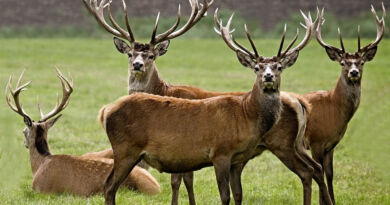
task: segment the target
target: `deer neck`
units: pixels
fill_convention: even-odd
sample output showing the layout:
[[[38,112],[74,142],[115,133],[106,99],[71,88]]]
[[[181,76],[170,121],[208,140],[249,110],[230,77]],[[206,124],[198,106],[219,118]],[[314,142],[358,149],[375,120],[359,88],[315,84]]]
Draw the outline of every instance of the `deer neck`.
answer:
[[[40,126],[38,126],[37,130],[37,134],[34,145],[29,146],[30,157],[30,161],[32,172],[34,175],[41,165],[45,161],[47,157],[51,155],[49,147],[46,139],[47,139],[45,135],[46,135]]]
[[[259,82],[256,82],[252,90],[245,100],[245,105],[244,103],[246,114],[252,118],[258,119],[258,126],[260,130],[260,136],[264,135],[267,131],[271,129],[272,127],[279,119],[281,108],[280,92],[279,89],[272,91],[264,91],[260,86]]]
[[[166,84],[159,76],[159,74],[156,66],[153,62],[152,69],[149,69],[151,70],[144,75],[146,76],[137,76],[129,71],[129,84],[128,91],[129,95],[136,92],[143,92],[158,95],[164,95],[167,89],[167,85]]]
[[[360,81],[353,83],[351,82],[342,75],[341,74],[335,88],[331,91],[331,95],[333,99],[339,107],[340,113],[344,119],[344,121],[348,122],[352,117],[356,111],[360,103],[361,91],[361,85]]]

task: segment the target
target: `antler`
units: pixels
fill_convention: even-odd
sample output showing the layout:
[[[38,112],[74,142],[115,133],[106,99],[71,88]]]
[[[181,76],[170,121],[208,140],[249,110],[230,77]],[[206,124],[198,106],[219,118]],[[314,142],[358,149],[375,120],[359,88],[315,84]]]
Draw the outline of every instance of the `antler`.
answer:
[[[31,119],[28,114],[24,111],[22,106],[20,103],[19,99],[19,95],[22,91],[26,89],[26,87],[33,81],[30,81],[22,85],[20,85],[24,74],[25,72],[25,70],[23,70],[17,82],[16,87],[14,90],[12,87],[12,76],[9,77],[9,80],[7,84],[5,92],[7,104],[9,105],[12,110],[25,118],[28,118],[30,122],[31,120]],[[10,96],[11,94],[14,100],[14,106],[11,102]],[[10,94],[8,94],[8,89],[10,92]]]
[[[69,103],[70,99],[70,96],[73,91],[73,81],[70,75],[70,81],[67,80],[63,75],[58,68],[56,68],[57,74],[61,82],[63,93],[61,102],[59,102],[58,93],[57,96],[57,102],[55,108],[51,111],[48,114],[44,115],[39,103],[38,101],[38,107],[41,117],[42,118],[38,121],[40,122],[43,122],[47,120],[56,115],[63,110],[64,110]]]
[[[99,0],[83,0],[83,2],[89,11],[102,26],[110,33],[118,37],[124,38],[127,39],[132,44],[135,40],[133,33],[131,29],[128,17],[127,7],[125,2],[126,1],[122,0],[123,10],[125,14],[126,23],[127,31],[126,31],[119,26],[113,18],[111,12],[111,5],[112,1],[110,0],[107,4],[107,0],[101,0],[99,4],[99,6],[97,2]],[[104,10],[107,6],[109,18],[114,27],[114,28],[109,25],[105,20],[104,15]]]
[[[292,50],[291,47],[293,46],[297,39],[299,34],[299,29],[297,29],[297,32],[291,43],[288,45],[285,51],[281,52],[282,50],[286,32],[286,25],[285,25],[280,46],[277,57],[282,58],[288,53],[293,53],[291,52],[299,51],[305,47],[310,41],[310,39],[312,32],[312,28],[313,24],[310,12],[309,13],[307,17],[302,11],[300,11],[305,21],[305,25],[304,26],[301,22],[302,27],[306,29],[306,33],[304,37],[300,43],[295,47]],[[315,22],[316,24],[318,20],[318,12],[317,14],[317,18]]]
[[[318,22],[316,30],[316,36],[317,40],[322,47],[327,48],[331,48],[338,51],[339,53],[343,53],[344,52],[344,48],[343,50],[336,47],[330,45],[324,42],[321,35],[321,29],[325,21],[324,16],[323,18],[324,13],[324,9],[322,9],[321,13],[320,11],[319,13],[317,9],[318,15]],[[339,32],[340,43],[342,46],[343,47],[342,39],[341,35],[340,30],[338,30]]]
[[[254,51],[254,53],[250,51],[242,45],[237,42],[233,37],[231,34],[235,31],[235,29],[231,30],[230,31],[230,27],[234,14],[235,13],[232,14],[227,23],[226,26],[223,26],[222,21],[218,21],[218,9],[216,9],[214,15],[214,20],[219,29],[219,31],[215,26],[214,28],[215,32],[222,37],[225,42],[228,46],[230,48],[235,52],[239,51],[250,56],[251,58],[255,59],[259,57],[258,51],[257,50],[249,33],[246,24],[245,27],[245,31],[248,39]]]
[[[186,32],[196,24],[200,19],[206,15],[207,15],[207,11],[209,7],[213,4],[214,0],[211,0],[209,3],[207,0],[203,0],[203,4],[199,5],[198,0],[189,0],[191,7],[192,8],[190,17],[185,25],[179,29],[180,30],[175,31],[177,28],[180,22],[181,14],[181,10],[180,3],[178,9],[177,20],[175,24],[169,29],[165,32],[156,36],[159,20],[159,13],[157,16],[154,29],[152,35],[151,41],[150,43],[155,45],[161,42],[175,38],[185,33]]]
[[[370,43],[364,47],[362,48],[360,48],[360,26],[358,29],[358,50],[359,52],[363,52],[378,45],[379,41],[380,42],[384,35],[385,26],[385,22],[386,12],[383,2],[382,3],[382,9],[383,11],[382,18],[380,21],[373,6],[371,4],[371,12],[372,12],[376,22],[377,28],[377,35],[376,40]]]

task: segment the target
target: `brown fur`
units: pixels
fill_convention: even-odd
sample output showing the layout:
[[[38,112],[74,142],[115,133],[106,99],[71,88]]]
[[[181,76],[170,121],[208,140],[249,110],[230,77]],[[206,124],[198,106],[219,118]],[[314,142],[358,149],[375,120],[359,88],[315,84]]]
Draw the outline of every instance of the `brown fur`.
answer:
[[[312,106],[312,112],[308,115],[307,128],[305,136],[305,143],[312,152],[312,155],[315,160],[323,166],[326,175],[329,192],[333,202],[335,202],[335,199],[333,189],[333,155],[334,149],[343,137],[346,131],[349,122],[358,108],[360,100],[360,93],[361,91],[360,84],[349,85],[343,75],[341,75],[335,88],[329,91],[322,91],[314,92],[303,95],[310,103]]]
[[[115,195],[117,187],[127,172],[131,170],[135,163],[142,158],[152,166],[161,171],[175,173],[197,170],[203,167],[214,165],[215,169],[223,172],[230,167],[230,162],[239,163],[241,159],[245,159],[249,157],[246,150],[254,149],[261,136],[267,132],[279,118],[280,108],[279,92],[266,94],[260,79],[261,73],[257,73],[258,77],[252,91],[244,96],[221,96],[200,100],[191,100],[137,93],[123,97],[114,103],[105,107],[102,118],[105,124],[106,131],[113,149],[116,167],[107,180],[105,189],[106,203],[114,203],[111,197]],[[221,196],[223,201],[226,196],[224,190]],[[217,173],[217,178],[226,175]],[[214,129],[209,129],[212,123]],[[224,183],[218,180],[218,184]],[[193,150],[189,154],[188,150]]]
[[[81,156],[63,155],[51,155],[45,157],[42,161],[36,172],[34,173],[32,186],[35,191],[46,193],[60,193],[67,192],[82,196],[89,196],[94,194],[103,192],[104,182],[112,169],[113,161],[112,159],[97,159],[99,158],[89,159]],[[160,186],[153,176],[144,169],[139,167],[135,167],[125,180],[122,186],[132,190],[138,190],[147,194],[156,194],[160,192]]]
[[[30,151],[30,159],[33,176],[33,181],[32,186],[35,191],[47,193],[58,193],[67,192],[82,196],[89,196],[103,191],[103,185],[105,180],[112,169],[113,165],[113,160],[99,157],[63,155],[51,155],[47,141],[47,134],[49,127],[46,122],[39,123],[33,122],[32,126],[28,128],[26,140]],[[145,169],[136,166],[125,180],[123,186],[129,189],[136,190],[149,194],[155,194],[160,192],[160,188],[158,182]]]

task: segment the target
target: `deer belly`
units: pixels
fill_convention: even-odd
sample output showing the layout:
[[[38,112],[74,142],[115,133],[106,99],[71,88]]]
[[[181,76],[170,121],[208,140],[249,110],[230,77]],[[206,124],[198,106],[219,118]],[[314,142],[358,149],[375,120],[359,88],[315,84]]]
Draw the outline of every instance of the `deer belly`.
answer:
[[[170,151],[172,152],[160,152],[156,153],[150,152],[146,152],[143,159],[151,166],[161,172],[176,173],[199,170],[204,167],[212,166],[211,160],[209,158],[207,151],[202,152],[195,150],[188,150],[185,152],[181,152],[176,150],[176,152]]]

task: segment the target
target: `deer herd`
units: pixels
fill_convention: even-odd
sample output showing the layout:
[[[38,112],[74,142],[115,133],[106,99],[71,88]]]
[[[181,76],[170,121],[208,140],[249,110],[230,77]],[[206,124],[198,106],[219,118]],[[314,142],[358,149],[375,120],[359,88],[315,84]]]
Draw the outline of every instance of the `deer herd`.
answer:
[[[284,49],[286,30],[285,25],[280,45],[276,55],[271,57],[262,56],[257,49],[245,24],[244,29],[251,48],[247,48],[233,38],[234,29],[230,28],[233,18],[233,14],[224,25],[218,15],[218,8],[214,12],[215,31],[236,55],[240,63],[245,67],[252,69],[256,77],[252,90],[245,92],[214,92],[191,86],[166,84],[160,77],[155,60],[167,52],[170,40],[186,33],[205,16],[214,0],[203,0],[203,5],[196,0],[190,0],[191,14],[183,26],[179,28],[182,8],[178,7],[177,21],[165,32],[158,34],[159,14],[156,19],[150,42],[144,43],[136,41],[129,21],[126,3],[122,0],[126,28],[121,28],[111,14],[111,1],[103,0],[82,0],[88,10],[102,27],[114,36],[114,43],[118,51],[128,56],[128,95],[120,98],[111,104],[103,106],[99,112],[98,119],[107,135],[112,148],[97,152],[91,152],[80,156],[51,154],[48,143],[48,131],[61,116],[60,112],[68,106],[73,89],[73,81],[71,77],[65,77],[58,68],[57,74],[62,86],[62,96],[53,110],[45,115],[38,104],[40,119],[35,122],[24,110],[19,99],[19,94],[30,85],[31,81],[22,84],[24,71],[20,76],[14,89],[11,76],[6,87],[6,100],[11,109],[23,117],[26,127],[23,132],[25,137],[25,146],[29,149],[31,168],[33,175],[32,188],[36,191],[46,193],[56,193],[69,192],[77,195],[88,196],[98,193],[103,193],[107,205],[115,204],[115,197],[119,186],[149,194],[156,194],[160,192],[160,187],[157,181],[147,170],[150,166],[161,172],[171,173],[172,204],[178,204],[179,187],[183,179],[188,192],[189,204],[194,205],[193,172],[208,166],[214,166],[220,197],[222,204],[230,204],[230,191],[232,191],[235,204],[242,204],[241,174],[247,162],[267,150],[274,154],[283,164],[300,178],[303,186],[303,205],[311,204],[312,186],[313,177],[319,188],[319,204],[335,204],[333,185],[333,157],[334,149],[343,137],[349,122],[359,106],[361,91],[361,82],[364,64],[373,60],[385,29],[385,9],[382,2],[383,17],[379,18],[373,6],[371,9],[377,26],[377,38],[362,48],[360,41],[360,27],[358,31],[358,49],[354,54],[345,51],[341,34],[339,29],[340,49],[325,43],[321,35],[321,28],[325,22],[324,11],[317,10],[316,20],[300,11],[304,21],[302,25],[305,30],[304,38],[294,47],[299,35],[299,29],[289,45]],[[294,65],[298,58],[299,52],[307,46],[314,36],[332,61],[337,61],[341,66],[341,72],[335,87],[329,91],[318,91],[305,94],[300,94],[280,91],[281,75],[284,70]],[[104,12],[107,11],[110,24],[106,22]],[[311,157],[307,151],[311,150]]]

